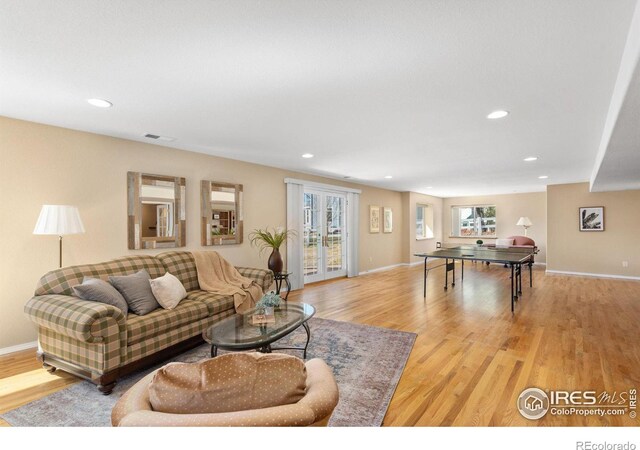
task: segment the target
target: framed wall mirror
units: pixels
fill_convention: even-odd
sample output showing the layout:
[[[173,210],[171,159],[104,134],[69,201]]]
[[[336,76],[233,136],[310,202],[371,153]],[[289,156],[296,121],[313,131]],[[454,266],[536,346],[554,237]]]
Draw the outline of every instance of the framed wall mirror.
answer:
[[[186,184],[185,178],[141,173],[137,172],[128,172],[127,176],[128,184],[128,249],[168,248],[185,246],[186,236],[185,190]]]
[[[201,242],[202,246],[241,244],[243,240],[243,186],[239,184],[223,183],[205,180],[201,181]]]

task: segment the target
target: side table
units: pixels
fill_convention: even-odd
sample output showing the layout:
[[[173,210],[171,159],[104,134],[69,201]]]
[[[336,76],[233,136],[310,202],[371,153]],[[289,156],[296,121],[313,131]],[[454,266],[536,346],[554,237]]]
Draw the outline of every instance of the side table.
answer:
[[[289,293],[291,290],[291,284],[289,278],[290,272],[274,272],[274,278],[276,289],[275,294],[279,295],[281,291],[283,280],[287,287],[287,291],[285,297],[282,298],[287,301]]]

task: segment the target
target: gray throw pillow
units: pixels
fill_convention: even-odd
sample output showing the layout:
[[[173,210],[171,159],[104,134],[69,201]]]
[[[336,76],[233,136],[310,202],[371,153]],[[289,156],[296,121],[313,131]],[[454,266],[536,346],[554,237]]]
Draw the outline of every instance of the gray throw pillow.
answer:
[[[131,311],[136,314],[141,316],[147,314],[160,307],[152,292],[150,284],[150,277],[146,270],[141,270],[135,274],[126,276],[110,276],[109,279],[111,283],[122,295],[126,301]]]
[[[100,279],[88,277],[84,277],[82,284],[75,286],[72,288],[75,295],[80,298],[86,300],[104,303],[115,307],[121,310],[126,318],[128,311],[128,305],[124,297],[112,285],[105,281]]]

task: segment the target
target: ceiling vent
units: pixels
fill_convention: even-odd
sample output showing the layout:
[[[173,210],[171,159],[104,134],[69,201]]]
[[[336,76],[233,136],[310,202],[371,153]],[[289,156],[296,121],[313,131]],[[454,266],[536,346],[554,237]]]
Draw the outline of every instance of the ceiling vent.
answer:
[[[144,135],[144,137],[150,139],[163,141],[170,142],[175,140],[175,138],[163,136],[148,133]]]

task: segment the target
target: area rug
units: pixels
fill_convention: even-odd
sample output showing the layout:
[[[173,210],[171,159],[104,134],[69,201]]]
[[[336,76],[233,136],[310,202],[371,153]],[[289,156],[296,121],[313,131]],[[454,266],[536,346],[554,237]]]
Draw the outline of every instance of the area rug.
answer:
[[[318,318],[309,320],[312,336],[308,351],[308,358],[322,358],[333,370],[339,387],[340,399],[328,426],[381,426],[384,417],[416,338],[416,334],[388,329]],[[2,418],[13,426],[88,426],[105,427],[110,426],[110,414],[113,407],[124,392],[154,368],[150,368],[121,379],[110,396],[105,396],[99,393],[94,385],[86,381],[81,382],[43,398],[3,414]],[[182,362],[196,362],[209,357],[210,347],[204,344],[173,359]],[[306,333],[300,328],[273,346],[305,345]],[[285,351],[300,356],[301,352]]]

